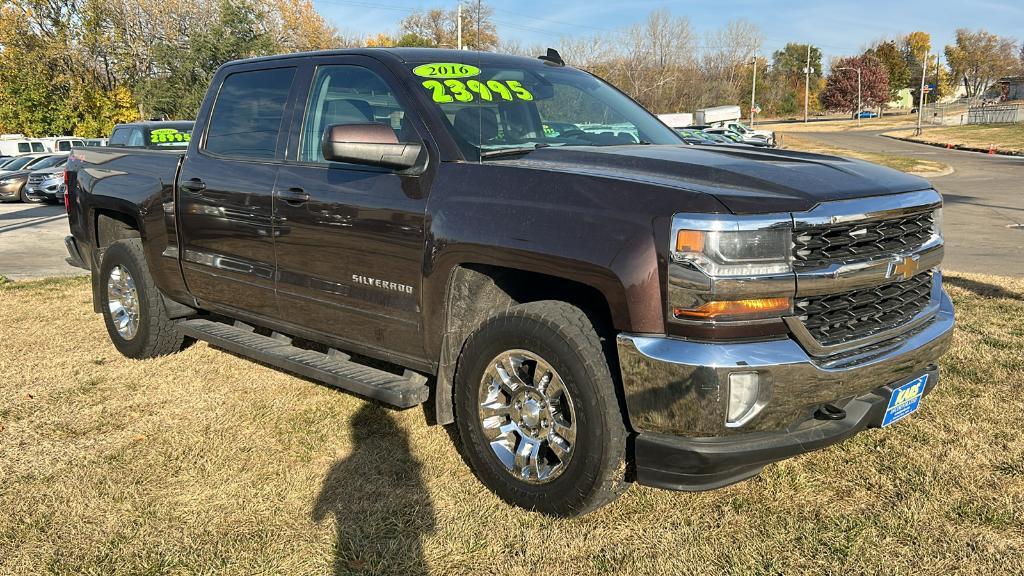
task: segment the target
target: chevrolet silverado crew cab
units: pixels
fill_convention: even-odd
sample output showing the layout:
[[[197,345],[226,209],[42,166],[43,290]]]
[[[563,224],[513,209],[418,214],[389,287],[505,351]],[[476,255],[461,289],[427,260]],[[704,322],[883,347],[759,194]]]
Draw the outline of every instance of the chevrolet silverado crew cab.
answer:
[[[93,302],[119,352],[138,360],[176,352],[196,340],[400,409],[423,404],[429,421],[456,426],[465,458],[483,484],[512,504],[554,515],[580,515],[614,499],[632,482],[676,490],[709,490],[750,478],[771,462],[817,449],[906,417],[938,382],[937,361],[950,340],[955,316],[942,286],[941,197],[926,181],[861,161],[740,146],[693,146],[613,86],[565,64],[554,50],[539,59],[436,49],[361,49],[258,58],[224,64],[215,75],[185,150],[75,147],[67,171],[70,260],[92,272]]]

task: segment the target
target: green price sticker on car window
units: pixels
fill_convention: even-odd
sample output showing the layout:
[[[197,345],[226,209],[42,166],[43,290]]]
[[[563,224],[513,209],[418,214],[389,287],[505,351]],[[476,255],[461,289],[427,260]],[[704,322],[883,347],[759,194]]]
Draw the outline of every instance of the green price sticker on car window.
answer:
[[[190,141],[190,134],[177,131],[179,130],[168,128],[157,129],[150,132],[151,144],[180,143],[184,142],[186,143]]]
[[[481,73],[480,69],[474,66],[456,63],[430,63],[418,66],[413,69],[414,74],[421,77],[438,79],[467,78],[476,76]]]
[[[445,80],[427,80],[422,83],[423,87],[431,91],[433,101],[437,103],[450,103],[454,102],[469,103],[475,101],[534,101],[534,95],[518,81],[512,80],[503,81],[489,80],[485,82],[477,80],[469,80],[465,82],[455,79],[447,79]]]

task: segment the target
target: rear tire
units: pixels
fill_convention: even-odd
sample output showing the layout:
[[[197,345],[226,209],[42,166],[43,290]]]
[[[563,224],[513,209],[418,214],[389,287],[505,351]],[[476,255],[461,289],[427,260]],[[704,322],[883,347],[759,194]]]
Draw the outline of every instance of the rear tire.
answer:
[[[561,301],[542,301],[518,305],[484,323],[468,340],[459,361],[455,378],[455,401],[456,421],[465,457],[480,481],[505,501],[513,505],[551,515],[567,517],[584,514],[611,502],[630,486],[625,480],[626,429],[599,334],[585,314],[578,308]]]
[[[136,359],[152,358],[178,352],[184,347],[185,339],[167,313],[162,296],[149,273],[140,239],[126,239],[114,242],[105,250],[100,268],[100,283],[102,311],[107,330],[114,345],[125,356]]]

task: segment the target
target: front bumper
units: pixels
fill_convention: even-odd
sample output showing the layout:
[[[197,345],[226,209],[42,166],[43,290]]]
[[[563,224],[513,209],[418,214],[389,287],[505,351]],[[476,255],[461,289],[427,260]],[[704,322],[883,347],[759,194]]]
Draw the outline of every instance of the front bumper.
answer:
[[[41,200],[56,201],[58,198],[58,190],[61,182],[58,182],[51,184],[45,182],[41,185],[37,186],[26,186],[26,196],[34,200]]]
[[[636,433],[635,454],[638,482],[666,488],[696,490],[720,487],[756,474],[765,464],[836,443],[865,428],[879,425],[891,388],[928,372],[928,391],[938,380],[937,360],[951,341],[954,319],[952,304],[945,292],[939,289],[939,307],[932,319],[901,336],[854,351],[826,357],[813,357],[794,339],[731,343],[696,342],[671,338],[622,335],[617,339],[629,422]],[[734,372],[757,372],[763,384],[758,403],[761,411],[740,427],[726,426],[729,375]],[[825,422],[815,419],[815,413],[826,404],[847,410],[845,419]]]
[[[8,184],[0,184],[0,201],[15,200],[20,198],[20,193],[24,183],[19,181]]]

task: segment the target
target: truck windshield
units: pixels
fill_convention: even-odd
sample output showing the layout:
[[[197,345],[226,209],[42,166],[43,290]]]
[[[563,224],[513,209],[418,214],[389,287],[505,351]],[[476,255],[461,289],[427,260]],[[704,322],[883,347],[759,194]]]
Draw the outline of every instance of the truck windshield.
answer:
[[[447,129],[469,157],[476,158],[498,155],[499,151],[554,146],[606,146],[644,144],[681,144],[680,137],[646,110],[604,82],[584,72],[570,68],[539,65],[509,66],[478,66],[454,63],[409,64],[418,86],[444,114]]]

